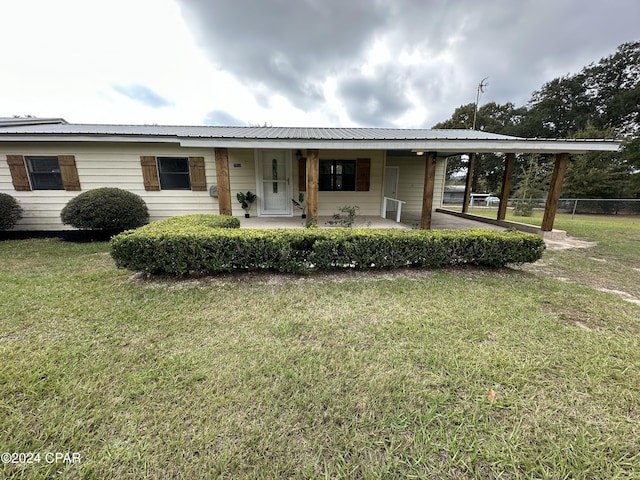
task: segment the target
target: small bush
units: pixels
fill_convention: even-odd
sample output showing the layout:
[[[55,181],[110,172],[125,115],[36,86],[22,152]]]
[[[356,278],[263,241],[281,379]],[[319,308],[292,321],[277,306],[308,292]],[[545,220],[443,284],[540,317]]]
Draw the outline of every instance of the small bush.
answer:
[[[408,267],[429,268],[461,264],[471,264],[495,267],[537,261],[545,249],[544,242],[539,236],[517,232],[500,232],[488,230],[456,231],[415,231],[359,229],[244,230],[215,228],[199,225],[177,227],[168,223],[158,225],[153,224],[118,235],[111,240],[111,254],[119,267],[155,274],[186,275],[206,275],[224,272],[263,270],[297,273],[324,270],[351,268],[393,268]]]
[[[338,207],[339,213],[334,213],[331,220],[325,222],[329,225],[342,227],[349,228],[353,227],[355,222],[356,217],[359,210],[359,206],[346,205]]]
[[[4,193],[0,193],[0,230],[7,230],[13,228],[18,221],[23,217],[23,210],[15,198],[10,195]]]
[[[90,190],[79,195],[70,200],[61,212],[62,223],[81,229],[86,229],[119,232],[141,226],[148,222],[149,216],[147,206],[141,197],[133,193],[121,189],[108,187]]]
[[[515,216],[520,216],[529,217],[533,215],[533,202],[526,200],[517,200],[514,205],[513,212]]]

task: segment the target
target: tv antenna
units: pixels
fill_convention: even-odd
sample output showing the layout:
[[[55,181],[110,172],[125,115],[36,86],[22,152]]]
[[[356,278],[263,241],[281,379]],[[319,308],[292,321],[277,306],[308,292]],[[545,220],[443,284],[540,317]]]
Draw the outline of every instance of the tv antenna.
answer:
[[[477,93],[475,105],[473,121],[473,125],[472,129],[475,130],[476,128],[476,123],[478,107],[479,97],[480,99],[480,94],[485,92],[486,87],[489,85],[487,81],[489,77],[484,77],[480,82],[477,87]]]

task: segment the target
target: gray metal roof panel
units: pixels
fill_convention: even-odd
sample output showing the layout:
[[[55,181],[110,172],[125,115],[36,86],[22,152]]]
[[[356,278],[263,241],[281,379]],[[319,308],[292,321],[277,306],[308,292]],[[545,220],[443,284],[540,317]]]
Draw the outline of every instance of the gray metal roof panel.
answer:
[[[422,140],[445,139],[513,139],[518,138],[480,131],[464,130],[398,129],[382,128],[327,128],[249,127],[199,126],[133,125],[71,124],[39,124],[37,125],[12,125],[0,127],[0,133],[4,134],[67,135],[98,135],[149,136],[166,136],[204,138],[267,139],[335,140]]]

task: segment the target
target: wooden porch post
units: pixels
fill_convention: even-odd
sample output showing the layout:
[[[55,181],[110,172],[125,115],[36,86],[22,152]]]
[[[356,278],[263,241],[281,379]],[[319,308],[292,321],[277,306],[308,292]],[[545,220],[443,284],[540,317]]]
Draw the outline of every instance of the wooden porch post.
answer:
[[[556,155],[551,182],[544,213],[541,229],[543,232],[552,231],[556,213],[558,201],[560,197],[565,172],[569,157],[569,153],[560,153]]]
[[[228,152],[227,148],[214,148],[215,158],[216,174],[218,189],[218,197],[219,213],[222,215],[232,215],[231,197],[229,173],[228,160]]]
[[[431,229],[431,222],[433,203],[433,199],[435,182],[436,160],[436,152],[428,152],[426,155],[424,187],[423,194],[422,208],[421,225],[421,229]]]
[[[468,170],[465,187],[463,203],[462,209],[462,213],[467,213],[470,201],[471,195],[473,177],[473,173],[475,164],[476,154],[474,153],[469,154],[468,166]]]
[[[319,164],[319,150],[315,149],[308,149],[306,159],[306,198],[307,226],[317,222],[318,210],[318,196]]]
[[[507,153],[505,163],[505,169],[503,177],[500,200],[497,217],[497,220],[505,220],[507,206],[511,184],[515,161],[515,153]]]

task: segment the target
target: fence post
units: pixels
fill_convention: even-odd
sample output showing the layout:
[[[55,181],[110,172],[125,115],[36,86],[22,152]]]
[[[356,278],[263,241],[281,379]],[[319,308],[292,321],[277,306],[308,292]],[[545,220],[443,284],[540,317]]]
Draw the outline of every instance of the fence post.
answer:
[[[574,217],[576,211],[578,200],[579,199],[575,199],[574,207],[573,208],[571,220],[572,219],[573,221]]]

